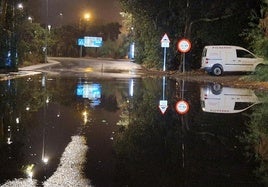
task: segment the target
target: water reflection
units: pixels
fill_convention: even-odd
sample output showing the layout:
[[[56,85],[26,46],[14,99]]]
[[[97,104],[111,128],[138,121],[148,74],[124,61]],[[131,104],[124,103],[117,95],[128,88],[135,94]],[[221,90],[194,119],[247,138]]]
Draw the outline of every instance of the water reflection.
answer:
[[[250,120],[247,124],[248,129],[243,133],[245,134],[241,137],[241,141],[247,145],[249,145],[245,147],[245,153],[249,160],[257,160],[258,164],[254,171],[254,172],[259,178],[259,180],[263,182],[265,186],[268,186],[268,132],[268,128],[267,124],[268,120],[268,98],[267,93],[259,93],[258,96],[262,103],[262,104],[258,105],[251,115],[250,116]]]
[[[100,104],[101,92],[101,85],[97,83],[92,83],[84,81],[79,81],[78,85],[77,83],[76,95],[80,97],[89,99],[91,102],[91,106],[94,107],[99,105]]]
[[[235,90],[217,85],[199,85],[198,83],[172,79],[167,77],[161,78],[122,79],[108,80],[81,78],[50,77],[45,75],[34,77],[0,82],[0,160],[1,184],[8,180],[31,177],[38,180],[38,184],[43,185],[45,181],[54,182],[54,173],[59,170],[62,156],[70,142],[77,142],[83,149],[83,157],[78,156],[83,164],[85,173],[79,177],[88,179],[96,186],[201,186],[235,186],[262,186],[253,171],[266,169],[267,132],[265,124],[268,114],[266,104],[261,104],[242,111],[238,113],[231,113],[235,104],[231,108],[218,108],[213,110],[229,111],[228,113],[204,112],[202,107],[212,106],[231,102],[254,103],[264,102],[266,94],[261,95],[248,90],[239,89]],[[190,108],[186,113],[178,113],[177,103],[182,100],[187,102]],[[159,112],[159,100],[165,100],[167,109],[163,113]],[[259,166],[255,161],[255,153],[262,156],[263,160]],[[266,170],[259,172],[260,178],[264,178]],[[205,105],[200,106],[200,97],[202,101]],[[66,156],[65,161],[72,167]],[[213,98],[207,105],[208,98]],[[79,148],[76,153],[82,153]],[[68,155],[74,152],[68,151]]]
[[[207,85],[200,88],[200,97],[202,110],[205,112],[218,113],[237,113],[242,112],[246,110],[259,103],[259,101],[253,90],[244,88],[238,88],[224,87],[221,85],[217,83],[210,83],[212,84],[207,84]]]

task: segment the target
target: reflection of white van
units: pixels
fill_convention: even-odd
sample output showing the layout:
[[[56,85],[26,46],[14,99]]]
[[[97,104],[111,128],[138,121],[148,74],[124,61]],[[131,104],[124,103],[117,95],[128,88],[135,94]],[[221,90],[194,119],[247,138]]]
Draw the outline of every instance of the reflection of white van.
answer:
[[[200,88],[200,98],[202,110],[205,112],[216,113],[237,113],[242,112],[248,109],[256,104],[260,103],[258,99],[253,90],[241,88],[222,87],[220,84],[212,84],[212,83]]]
[[[217,46],[205,46],[203,50],[202,56],[201,69],[203,69],[209,73],[218,76],[222,74],[224,72],[250,72],[255,71],[256,67],[262,65],[263,65],[263,59],[261,58],[257,58],[254,54],[247,50],[241,47],[235,46],[219,45],[215,45]]]

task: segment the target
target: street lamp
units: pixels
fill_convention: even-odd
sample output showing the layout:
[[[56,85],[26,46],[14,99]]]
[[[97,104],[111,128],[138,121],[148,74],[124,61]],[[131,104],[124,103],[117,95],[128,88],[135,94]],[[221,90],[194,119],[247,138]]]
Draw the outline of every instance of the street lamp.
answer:
[[[88,12],[87,12],[83,14],[79,21],[79,28],[82,29],[84,28],[85,32],[87,28],[87,24],[92,18],[91,14]]]
[[[63,24],[63,13],[61,12],[59,13],[60,19],[60,24],[59,24],[61,28]]]
[[[17,6],[18,9],[21,10],[23,9],[23,4],[21,3],[20,2]]]
[[[47,30],[45,33],[45,46],[44,50],[45,54],[45,63],[49,62],[47,60],[48,53],[47,51],[48,45],[48,41]],[[46,0],[46,25],[49,29],[48,24],[49,26],[48,21],[48,0]]]
[[[33,18],[30,16],[29,15],[28,19],[31,24],[33,22]]]
[[[85,13],[84,15],[84,19],[87,21],[89,21],[91,17],[91,14],[89,13]]]

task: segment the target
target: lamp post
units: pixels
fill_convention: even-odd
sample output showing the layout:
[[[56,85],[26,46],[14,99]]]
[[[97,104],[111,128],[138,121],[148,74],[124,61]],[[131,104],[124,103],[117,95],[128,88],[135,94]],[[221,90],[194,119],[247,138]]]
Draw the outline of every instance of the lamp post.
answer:
[[[80,16],[79,23],[79,29],[81,33],[81,35],[85,35],[83,37],[85,36],[87,29],[88,22],[92,19],[90,18],[92,18],[90,13],[88,11],[87,13],[83,13],[85,14],[81,17]],[[80,50],[79,54],[80,52],[79,56],[82,57],[83,55],[83,45],[80,45]]]
[[[84,13],[82,17],[81,16],[79,23],[81,31],[83,28],[85,32],[87,30],[87,26],[89,22],[92,18],[91,14],[89,12],[85,12],[87,13]]]
[[[49,28],[48,25],[48,0],[46,0],[46,21],[45,36],[45,46],[44,50],[45,56],[45,63],[49,62],[47,61],[48,49],[47,51],[48,45],[48,39],[47,32],[47,28]]]
[[[59,13],[60,19],[60,24],[59,24],[61,28],[63,24],[63,13],[61,12]]]
[[[20,14],[21,16],[21,12],[23,9],[23,4],[21,3],[16,4],[15,0],[14,2],[13,0],[11,7],[12,18],[11,22],[11,26],[10,31],[11,31],[10,40],[10,46],[7,48],[9,48],[7,52],[6,66],[9,66],[10,70],[13,71],[17,71],[18,69],[17,64],[18,66],[17,57],[17,42],[18,44],[17,37],[17,27],[19,19],[18,18]]]

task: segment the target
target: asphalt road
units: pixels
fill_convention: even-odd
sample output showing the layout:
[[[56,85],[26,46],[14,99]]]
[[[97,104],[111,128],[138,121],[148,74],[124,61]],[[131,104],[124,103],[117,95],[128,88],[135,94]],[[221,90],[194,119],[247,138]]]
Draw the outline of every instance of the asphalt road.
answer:
[[[42,70],[42,72],[46,72],[53,75],[75,76],[79,76],[83,75],[83,76],[106,77],[133,77],[142,75],[143,70],[142,66],[139,65],[128,60],[113,60],[109,59],[87,58],[49,58],[49,63],[53,65],[38,68],[35,70]]]
[[[48,63],[44,63],[20,68],[18,72],[12,72],[5,74],[0,74],[0,81],[26,76],[38,74],[42,73],[46,73],[51,75],[62,76],[78,76],[109,78],[113,78],[115,77],[120,78],[139,77],[145,73],[144,68],[140,65],[129,61],[128,59],[122,60],[103,59],[97,58],[81,58],[53,57],[48,58]]]

